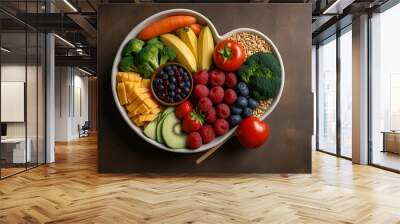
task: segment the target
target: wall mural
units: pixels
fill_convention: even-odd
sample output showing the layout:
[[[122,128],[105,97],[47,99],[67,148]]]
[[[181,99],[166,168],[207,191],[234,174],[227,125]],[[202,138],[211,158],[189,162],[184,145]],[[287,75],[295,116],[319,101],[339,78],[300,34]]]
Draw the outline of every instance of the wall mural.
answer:
[[[113,63],[111,79],[111,88],[117,107],[123,118],[130,128],[150,144],[160,149],[178,153],[194,153],[218,148],[235,134],[243,148],[256,148],[262,145],[269,137],[270,128],[264,120],[274,109],[279,102],[284,88],[285,74],[283,61],[277,48],[267,35],[252,28],[238,28],[220,36],[212,21],[198,12],[187,9],[170,9],[155,14],[144,20],[132,29],[121,44]]]

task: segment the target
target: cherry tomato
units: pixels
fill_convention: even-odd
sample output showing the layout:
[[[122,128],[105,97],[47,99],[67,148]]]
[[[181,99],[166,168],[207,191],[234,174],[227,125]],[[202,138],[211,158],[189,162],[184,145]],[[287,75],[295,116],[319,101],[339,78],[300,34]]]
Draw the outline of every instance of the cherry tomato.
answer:
[[[234,71],[238,69],[243,63],[245,60],[245,56],[243,48],[239,45],[239,43],[233,40],[226,39],[218,43],[214,50],[213,55],[213,59],[215,64],[221,69],[225,71]]]
[[[178,106],[176,109],[175,113],[177,118],[182,119],[193,110],[192,103],[191,105],[190,101],[185,101],[183,102],[179,105]]]
[[[239,141],[243,147],[250,149],[256,148],[264,144],[269,137],[270,131],[268,124],[267,124],[258,118],[253,116],[250,116],[241,121],[238,128],[236,132],[236,135]]]

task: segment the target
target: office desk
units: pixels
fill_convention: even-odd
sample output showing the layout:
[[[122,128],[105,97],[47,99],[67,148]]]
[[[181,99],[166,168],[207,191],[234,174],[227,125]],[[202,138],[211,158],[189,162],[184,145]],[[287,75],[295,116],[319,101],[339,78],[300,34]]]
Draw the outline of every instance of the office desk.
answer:
[[[400,154],[400,132],[398,131],[386,131],[381,133],[383,133],[383,151],[381,152],[390,152],[398,154]]]
[[[6,139],[1,139],[1,154],[2,160],[5,160],[5,163],[20,163],[31,162],[31,147],[32,143],[30,138],[24,139],[26,138],[4,138]],[[25,145],[27,145],[26,149],[26,153],[25,150]],[[25,143],[27,142],[28,144]]]

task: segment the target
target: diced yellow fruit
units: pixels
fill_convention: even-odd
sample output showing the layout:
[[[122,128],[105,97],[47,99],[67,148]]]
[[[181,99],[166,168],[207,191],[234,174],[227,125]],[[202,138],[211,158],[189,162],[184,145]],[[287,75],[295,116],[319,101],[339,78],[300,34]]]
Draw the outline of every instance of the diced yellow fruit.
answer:
[[[133,73],[129,73],[128,76],[128,80],[131,81],[135,82],[136,81],[140,81],[142,79],[140,75],[137,73],[131,72]]]
[[[141,87],[150,89],[151,80],[149,79],[142,79],[141,86]]]
[[[126,86],[122,83],[120,81],[117,85],[117,92],[119,100],[121,105],[124,105],[128,103],[125,87]]]
[[[156,103],[151,99],[145,99],[144,102],[144,104],[150,108],[151,109],[158,107],[158,104]]]
[[[128,112],[131,112],[135,109],[141,104],[144,102],[139,99],[137,97],[135,100],[126,106],[126,107],[127,108]]]
[[[152,114],[157,114],[161,112],[160,108],[156,107],[154,108],[152,108],[150,112]]]

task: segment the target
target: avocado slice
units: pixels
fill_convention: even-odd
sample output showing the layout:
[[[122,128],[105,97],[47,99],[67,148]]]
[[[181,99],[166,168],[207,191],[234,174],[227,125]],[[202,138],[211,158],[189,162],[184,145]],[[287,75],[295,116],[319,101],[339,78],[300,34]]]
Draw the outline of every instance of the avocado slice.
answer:
[[[159,115],[159,117],[156,128],[156,141],[163,144],[164,142],[164,140],[162,134],[162,127],[165,117],[170,113],[174,112],[175,110],[175,108],[173,107],[169,107],[163,111],[162,114]]]
[[[158,115],[158,117],[148,124],[144,129],[144,134],[151,139],[156,140],[156,129],[158,121],[160,117]]]
[[[186,139],[187,135],[181,130],[182,124],[181,126],[181,121],[176,117],[175,113],[169,113],[164,119],[162,126],[162,135],[165,142],[167,146],[174,149],[185,148],[186,144]]]

